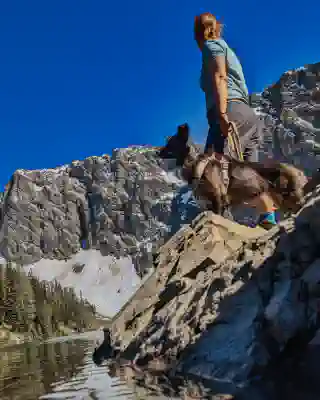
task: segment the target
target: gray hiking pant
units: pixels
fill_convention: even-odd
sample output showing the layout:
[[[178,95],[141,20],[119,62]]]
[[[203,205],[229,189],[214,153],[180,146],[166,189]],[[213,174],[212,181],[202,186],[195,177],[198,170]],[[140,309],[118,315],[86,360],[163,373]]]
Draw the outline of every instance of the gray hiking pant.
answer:
[[[237,127],[243,154],[245,160],[256,162],[259,157],[259,148],[261,144],[263,136],[263,124],[250,106],[239,100],[240,101],[232,101],[228,102],[227,112],[229,120],[235,123]],[[212,147],[217,153],[226,153],[227,140],[221,132],[217,115],[215,109],[211,109],[207,113],[209,128],[205,149]]]

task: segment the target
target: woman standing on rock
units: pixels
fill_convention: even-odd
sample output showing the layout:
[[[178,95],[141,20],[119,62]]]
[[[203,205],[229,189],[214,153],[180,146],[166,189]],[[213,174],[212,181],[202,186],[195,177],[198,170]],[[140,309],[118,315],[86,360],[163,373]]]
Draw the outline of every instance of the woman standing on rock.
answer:
[[[262,124],[250,106],[248,91],[241,64],[233,51],[221,36],[222,25],[212,13],[204,13],[195,17],[194,30],[194,37],[202,54],[202,66],[200,82],[201,88],[205,93],[209,130],[205,147],[205,152],[210,154],[214,152],[223,154],[227,140],[230,121],[234,122],[237,128],[240,141],[243,151],[244,160],[258,162],[259,148],[262,138]],[[259,224],[266,228],[276,225],[274,206],[272,199],[268,194],[264,193],[254,202],[260,213]]]

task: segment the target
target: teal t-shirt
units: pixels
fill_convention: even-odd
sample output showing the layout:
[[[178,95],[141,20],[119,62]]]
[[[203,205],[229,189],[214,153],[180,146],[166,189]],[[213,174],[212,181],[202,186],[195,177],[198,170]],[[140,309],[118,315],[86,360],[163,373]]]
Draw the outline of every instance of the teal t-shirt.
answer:
[[[210,59],[213,59],[218,56],[225,56],[226,60],[228,83],[228,99],[240,99],[248,103],[248,91],[243,72],[242,67],[236,55],[223,39],[219,39],[215,40],[209,40],[205,42],[202,52],[202,66],[200,83],[201,87],[205,94],[206,98],[207,111],[215,106],[215,100],[213,90],[212,79],[209,68],[209,63]]]

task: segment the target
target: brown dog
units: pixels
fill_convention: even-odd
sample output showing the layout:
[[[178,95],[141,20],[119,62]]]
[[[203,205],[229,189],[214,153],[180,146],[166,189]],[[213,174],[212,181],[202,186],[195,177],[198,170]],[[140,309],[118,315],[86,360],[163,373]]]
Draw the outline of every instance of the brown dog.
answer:
[[[307,178],[303,172],[293,166],[274,161],[269,161],[267,163],[240,161],[228,156],[222,156],[226,166],[226,178],[223,174],[222,163],[215,155],[209,156],[204,154],[200,154],[192,144],[188,144],[189,140],[189,126],[185,124],[179,126],[176,134],[168,139],[167,143],[159,152],[160,157],[167,159],[175,159],[177,166],[182,167],[182,177],[193,186],[195,197],[201,200],[206,200],[208,209],[221,215],[226,207],[230,205],[240,205],[249,202],[261,194],[266,193],[271,195],[276,205],[284,211],[296,213],[303,204],[304,186],[307,182]]]

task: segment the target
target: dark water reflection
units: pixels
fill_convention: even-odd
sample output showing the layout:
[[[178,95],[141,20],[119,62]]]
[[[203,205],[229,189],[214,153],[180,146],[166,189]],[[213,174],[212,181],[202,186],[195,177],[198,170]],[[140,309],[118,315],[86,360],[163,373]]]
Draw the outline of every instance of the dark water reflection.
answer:
[[[51,391],[54,384],[59,381],[68,381],[84,368],[85,362],[86,347],[85,342],[78,339],[71,342],[64,341],[53,343],[39,344],[33,343],[15,346],[0,350],[0,399],[5,400],[17,399],[33,400],[38,399],[42,395]]]
[[[122,368],[120,374],[109,376],[109,368],[105,366],[100,367],[93,365],[92,356],[96,338],[83,336],[84,337],[62,338],[48,343],[35,343],[13,346],[0,350],[0,399],[4,400],[69,399],[82,400],[86,399],[99,400],[107,400],[116,399],[120,400],[135,399],[167,399],[167,397],[159,396],[154,397],[145,389],[136,387],[127,376],[128,371]]]
[[[204,382],[199,382],[183,377],[173,379],[161,372],[161,365],[147,371],[132,368],[125,365],[97,366],[92,363],[92,354],[98,337],[96,333],[60,339],[45,343],[34,343],[14,346],[0,350],[0,400],[32,400],[41,399],[64,400],[68,399],[77,400],[109,400],[113,399],[122,400],[153,400],[181,399],[185,400],[198,399],[213,399],[264,400],[289,398],[293,400],[298,399],[309,400],[318,399],[320,389],[319,385],[311,392],[312,380],[309,375],[302,385],[301,371],[306,369],[305,365],[300,368],[291,361],[282,366],[276,373],[277,379],[272,378],[272,382],[259,382],[255,383],[234,397],[228,395],[226,388],[217,386],[213,388]],[[319,354],[313,354],[316,362],[320,358]],[[319,379],[315,378],[316,384]]]

